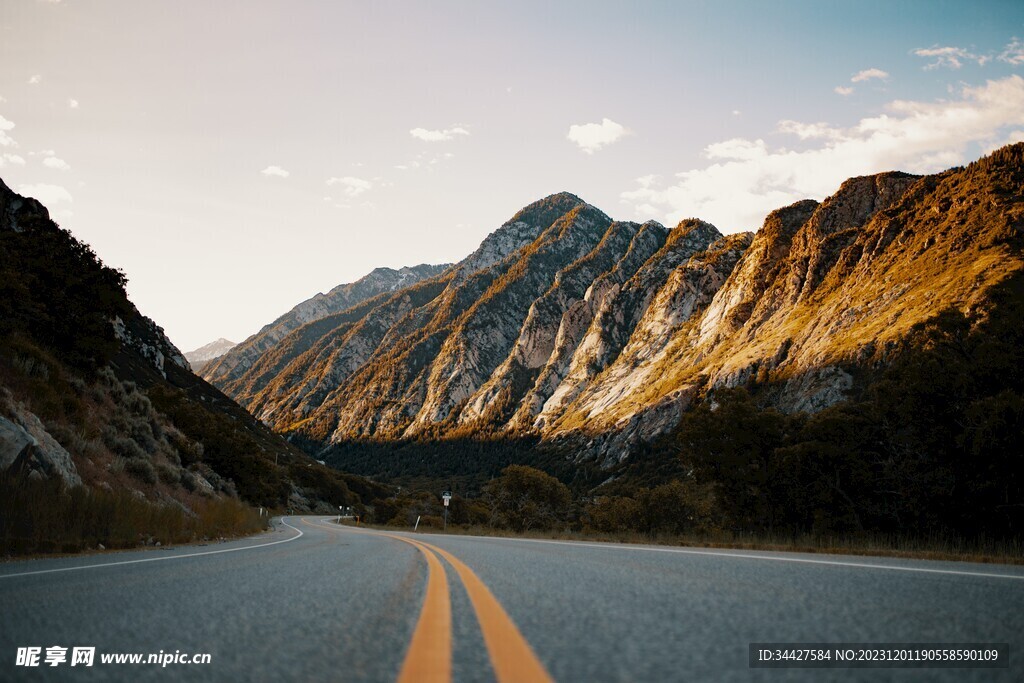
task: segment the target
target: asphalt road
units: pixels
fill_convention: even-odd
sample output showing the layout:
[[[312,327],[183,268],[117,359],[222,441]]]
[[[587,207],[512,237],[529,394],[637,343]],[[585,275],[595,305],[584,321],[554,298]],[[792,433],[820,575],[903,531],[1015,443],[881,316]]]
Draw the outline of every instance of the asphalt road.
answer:
[[[556,542],[369,531],[339,527],[323,516],[281,519],[273,532],[237,542],[0,564],[0,680],[394,681],[449,680],[461,681],[948,680],[1024,680],[1024,567],[835,556]],[[751,669],[747,651],[751,642],[880,643],[1009,643],[1009,669]],[[210,654],[207,664],[104,664],[102,654]],[[95,647],[94,666],[70,665],[74,647]],[[18,666],[18,648],[39,647],[40,667]],[[67,662],[46,666],[47,649],[67,647]]]

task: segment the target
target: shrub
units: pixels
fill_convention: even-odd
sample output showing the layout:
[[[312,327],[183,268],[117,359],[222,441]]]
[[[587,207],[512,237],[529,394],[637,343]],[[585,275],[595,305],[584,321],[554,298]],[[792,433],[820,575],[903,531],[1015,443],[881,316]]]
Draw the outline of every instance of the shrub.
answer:
[[[164,483],[173,486],[178,484],[181,480],[178,469],[167,463],[160,462],[156,466],[157,477]]]
[[[146,451],[130,437],[122,436],[115,427],[109,425],[103,429],[102,436],[103,442],[115,455],[128,459],[143,459],[147,457]]]
[[[590,527],[596,531],[607,532],[620,532],[639,528],[642,522],[641,511],[641,506],[634,498],[615,496],[605,496],[600,498],[592,505],[586,511]]]
[[[157,483],[157,473],[155,468],[149,460],[144,458],[135,458],[128,460],[125,464],[125,471],[134,477],[143,482],[151,485]]]

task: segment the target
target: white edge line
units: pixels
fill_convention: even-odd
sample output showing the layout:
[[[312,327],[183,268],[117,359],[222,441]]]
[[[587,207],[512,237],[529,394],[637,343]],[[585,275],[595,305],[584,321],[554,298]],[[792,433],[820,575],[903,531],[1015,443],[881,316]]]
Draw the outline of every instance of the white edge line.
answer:
[[[469,536],[447,535],[448,538],[475,538],[491,540],[563,545],[573,547],[583,547],[616,550],[629,550],[697,555],[785,562],[886,570],[941,574],[1017,580],[1024,580],[1024,575],[976,572],[946,569],[936,569],[850,562],[764,555],[759,555],[678,548],[563,541],[556,540],[482,536]]]
[[[959,570],[910,567],[890,565],[776,556],[680,548],[583,542],[489,536],[441,535],[453,539],[476,539],[562,545],[573,547],[585,547],[611,550],[661,552],[683,554],[759,560],[883,570],[889,570],[1002,579],[1024,580],[1024,575],[977,572]],[[395,534],[404,535],[409,533],[396,529]],[[329,518],[322,518],[317,521],[325,521]],[[328,529],[319,524],[313,525]]]
[[[138,559],[88,565],[41,570],[8,574],[0,574],[0,579],[89,569],[161,561],[181,559],[200,556],[233,552],[267,547],[292,541],[304,535],[301,530],[289,524],[282,518],[282,524],[298,532],[297,535],[281,540],[255,545],[233,548],[198,552],[179,555]]]
[[[710,555],[714,557],[736,557],[753,560],[766,560],[776,562],[798,562],[804,564],[823,564],[831,566],[856,567],[863,569],[892,569],[896,571],[919,571],[925,573],[941,573],[959,575],[959,577],[983,577],[987,579],[1013,579],[1024,582],[1024,575],[1005,573],[992,573],[981,571],[963,571],[955,569],[931,569],[924,567],[903,567],[891,564],[868,564],[861,562],[841,562],[837,560],[814,560],[804,557],[777,557],[773,555],[750,555],[742,553],[724,553],[711,550],[689,550],[685,548],[654,548],[647,546],[620,546],[608,544],[588,543],[577,543],[565,541],[550,541],[542,539],[501,539],[501,537],[479,537],[483,538],[497,538],[504,541],[518,541],[524,543],[547,543],[563,546],[582,546],[586,548],[603,548],[609,550],[644,550],[655,553],[679,553],[685,555]]]

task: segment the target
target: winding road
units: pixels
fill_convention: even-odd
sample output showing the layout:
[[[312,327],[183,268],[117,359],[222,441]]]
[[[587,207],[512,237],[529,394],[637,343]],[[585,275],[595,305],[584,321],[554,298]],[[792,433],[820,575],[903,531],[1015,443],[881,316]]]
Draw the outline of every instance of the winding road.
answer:
[[[290,517],[275,521],[274,531],[244,540],[210,545],[0,563],[0,680],[385,681],[539,681],[1024,680],[1024,567],[858,557],[494,538],[384,531],[339,526],[328,517]],[[1008,643],[1009,668],[854,669],[749,668],[748,645],[762,643]],[[155,654],[166,659],[209,655],[209,663],[104,663],[100,658],[116,654]],[[96,648],[93,666],[71,663],[74,648]],[[38,648],[38,666],[24,666],[31,647]]]

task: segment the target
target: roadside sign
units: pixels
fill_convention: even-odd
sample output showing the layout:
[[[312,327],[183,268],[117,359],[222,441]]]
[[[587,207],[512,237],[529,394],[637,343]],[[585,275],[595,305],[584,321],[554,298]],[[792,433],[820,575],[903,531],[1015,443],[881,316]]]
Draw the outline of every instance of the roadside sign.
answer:
[[[451,492],[446,490],[442,493],[442,497],[444,506],[444,528],[446,532],[447,526],[448,511],[450,500],[452,496]]]

